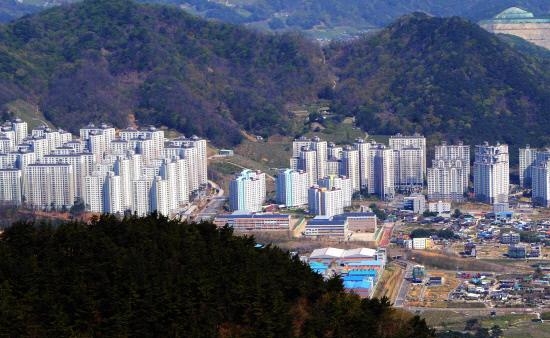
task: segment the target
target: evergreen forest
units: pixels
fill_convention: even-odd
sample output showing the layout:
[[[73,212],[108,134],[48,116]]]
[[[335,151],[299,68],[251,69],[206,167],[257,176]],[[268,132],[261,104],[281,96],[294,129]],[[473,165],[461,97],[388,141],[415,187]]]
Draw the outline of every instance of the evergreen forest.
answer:
[[[154,214],[144,218],[130,217],[122,219],[106,215],[94,219],[89,223],[74,221],[63,223],[55,227],[46,223],[18,222],[5,230],[0,238],[0,335],[14,337],[24,336],[41,337],[125,337],[130,336],[153,337],[408,337],[413,338],[432,337],[434,333],[421,318],[391,307],[387,299],[363,299],[344,291],[339,277],[325,280],[297,258],[273,246],[258,248],[253,237],[234,235],[229,227],[218,229],[211,223],[192,224],[173,220]]]

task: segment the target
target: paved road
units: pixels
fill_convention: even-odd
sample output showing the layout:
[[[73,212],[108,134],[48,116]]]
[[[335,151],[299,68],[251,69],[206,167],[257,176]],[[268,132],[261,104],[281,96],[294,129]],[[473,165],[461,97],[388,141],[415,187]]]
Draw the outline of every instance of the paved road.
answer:
[[[407,262],[405,262],[407,265],[403,277],[399,291],[394,304],[395,307],[403,307],[403,305],[406,299],[406,296],[409,290],[410,286],[410,281],[406,279],[412,275],[412,270],[413,264],[411,264]]]
[[[195,220],[199,222],[203,220],[209,220],[214,218],[219,212],[222,209],[226,199],[223,195],[225,191],[221,187],[212,181],[208,181],[211,187],[218,190],[218,193],[214,196],[210,197],[210,201],[206,205],[197,215]]]

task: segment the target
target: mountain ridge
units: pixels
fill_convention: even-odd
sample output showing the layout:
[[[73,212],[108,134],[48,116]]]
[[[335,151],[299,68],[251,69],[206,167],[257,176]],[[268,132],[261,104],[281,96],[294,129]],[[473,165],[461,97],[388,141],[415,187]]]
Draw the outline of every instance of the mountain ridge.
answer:
[[[529,55],[513,48],[496,36],[461,18],[439,18],[417,13],[405,16],[377,34],[345,42],[337,42],[323,48],[296,34],[266,34],[227,24],[208,22],[174,8],[139,4],[122,0],[92,0],[53,9],[0,26],[0,106],[5,117],[16,114],[12,103],[17,100],[37,105],[47,118],[59,127],[75,131],[85,122],[108,122],[126,128],[129,116],[135,116],[140,124],[159,124],[187,134],[197,134],[209,138],[218,146],[233,146],[241,141],[243,132],[264,136],[279,134],[295,136],[303,132],[303,125],[288,113],[290,106],[328,103],[338,117],[355,116],[359,126],[373,134],[425,132],[431,142],[460,140],[472,144],[487,140],[505,142],[515,147],[528,143],[536,147],[550,144],[546,131],[550,126],[550,58],[539,50]]]
[[[266,128],[284,131],[287,126],[285,114],[279,114],[288,102],[300,102],[314,96],[319,83],[327,81],[323,70],[321,50],[317,46],[291,34],[280,35],[264,34],[227,24],[207,22],[177,9],[151,5],[141,5],[128,1],[95,0],[51,9],[36,15],[23,18],[1,28],[0,56],[6,60],[0,69],[0,104],[4,105],[16,99],[29,99],[38,105],[48,119],[56,125],[74,131],[84,122],[80,114],[95,122],[103,120],[124,128],[129,114],[134,114],[141,123],[161,124],[188,134],[196,133],[215,140],[219,144],[230,145],[241,141],[240,128],[267,135]]]
[[[421,132],[433,138],[435,142],[445,139],[460,139],[471,144],[486,140],[506,142],[515,145],[526,143],[541,145],[550,143],[544,131],[550,126],[550,100],[550,74],[546,69],[550,59],[533,57],[521,53],[491,34],[463,19],[456,17],[444,19],[416,13],[402,18],[372,38],[366,38],[353,43],[337,44],[332,50],[331,63],[341,80],[335,90],[334,110],[339,113],[355,115],[360,126],[372,133]]]

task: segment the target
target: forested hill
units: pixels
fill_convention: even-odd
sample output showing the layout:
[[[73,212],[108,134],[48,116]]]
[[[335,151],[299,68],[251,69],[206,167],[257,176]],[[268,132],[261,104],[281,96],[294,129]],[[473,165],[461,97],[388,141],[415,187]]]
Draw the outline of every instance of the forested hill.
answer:
[[[140,124],[152,123],[165,125],[188,134],[195,133],[211,139],[219,145],[235,144],[241,140],[240,128],[262,134],[286,131],[285,104],[304,102],[316,97],[317,89],[328,81],[320,47],[291,34],[279,35],[262,34],[232,25],[210,22],[187,14],[176,8],[139,4],[125,0],[88,0],[77,4],[59,7],[20,19],[0,28],[0,107],[18,99],[37,104],[46,117],[57,126],[74,131],[88,121],[108,121],[119,127],[127,126],[129,114],[134,114]]]
[[[103,216],[89,224],[71,222],[54,227],[42,224],[18,223],[7,229],[0,238],[0,335],[14,337],[22,336],[45,337],[91,336],[116,337],[130,336],[145,337],[366,337],[388,337],[419,338],[430,337],[434,334],[419,317],[392,308],[386,299],[361,300],[357,295],[343,292],[339,277],[326,281],[298,259],[275,247],[255,248],[254,238],[234,236],[229,228],[217,230],[212,223],[186,224],[153,215],[145,218],[128,218],[121,221],[112,216]]]
[[[511,39],[516,48],[468,21],[458,18],[440,18],[419,14],[405,16],[376,35],[331,45],[324,49],[295,34],[264,34],[233,25],[205,21],[175,8],[140,4],[125,0],[88,0],[81,3],[55,8],[0,27],[0,110],[17,114],[19,107],[36,106],[56,126],[75,131],[85,123],[105,121],[124,128],[135,117],[139,124],[160,124],[187,134],[196,134],[206,137],[218,146],[231,146],[241,141],[243,130],[262,135],[284,134],[294,136],[297,131],[287,112],[290,105],[315,103],[319,97],[329,100],[333,111],[340,115],[354,115],[364,130],[374,134],[385,134],[421,132],[430,137],[432,141],[460,139],[473,145],[484,140],[506,142],[514,147],[528,143],[534,146],[550,145],[550,60],[547,54]]]
[[[374,37],[332,46],[328,51],[330,61],[340,80],[334,92],[326,95],[334,97],[334,108],[338,113],[355,115],[359,124],[368,132],[382,134],[422,132],[434,139],[461,139],[471,145],[485,140],[505,142],[515,146],[527,143],[539,146],[550,144],[550,63],[548,58],[528,56],[511,47],[496,36],[461,18],[441,18],[429,17],[423,14],[414,14],[402,18]]]

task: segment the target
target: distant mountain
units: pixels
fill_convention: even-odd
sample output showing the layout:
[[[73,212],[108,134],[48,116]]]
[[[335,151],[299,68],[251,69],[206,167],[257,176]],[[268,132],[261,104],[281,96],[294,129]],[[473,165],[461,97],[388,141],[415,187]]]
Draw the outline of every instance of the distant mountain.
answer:
[[[378,134],[422,132],[433,139],[461,139],[471,144],[487,140],[505,142],[516,146],[527,143],[539,146],[550,144],[550,60],[542,54],[536,57],[521,53],[494,35],[467,21],[457,17],[445,19],[430,17],[423,14],[414,14],[402,18],[374,37],[335,45],[328,49],[328,58],[340,80],[334,90],[327,90],[326,96],[333,98],[333,108],[337,113],[356,116],[359,125],[369,132]]]
[[[131,116],[135,116],[140,124],[152,123],[165,125],[188,134],[196,133],[212,139],[220,145],[236,144],[241,140],[241,128],[259,134],[287,132],[285,105],[314,99],[319,87],[328,82],[321,50],[318,46],[294,35],[278,35],[262,34],[232,25],[209,22],[174,8],[138,4],[124,0],[90,0],[74,5],[58,7],[33,16],[23,18],[0,28],[0,104],[6,113],[8,105],[16,100],[23,100],[37,105],[47,118],[56,125],[74,131],[87,121],[108,121],[120,127],[126,126]]]
[[[392,1],[382,0],[323,0],[319,1],[299,0],[142,0],[142,2],[169,4],[182,7],[206,18],[237,24],[245,24],[270,30],[295,29],[319,36],[320,32],[327,32],[326,37],[336,37],[371,29],[384,27],[403,15],[416,11],[428,13],[435,16],[460,16],[476,21],[489,18],[508,7],[517,6],[526,8],[538,15],[550,14],[550,2],[546,0],[399,0]],[[34,11],[63,2],[72,2],[76,0],[23,0],[19,2],[15,0],[0,0],[1,19],[17,18],[22,14]]]

